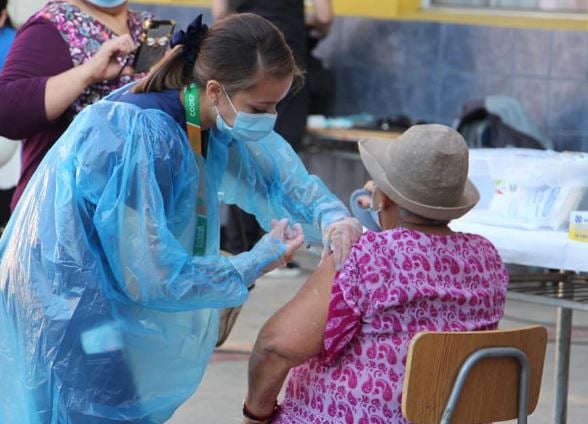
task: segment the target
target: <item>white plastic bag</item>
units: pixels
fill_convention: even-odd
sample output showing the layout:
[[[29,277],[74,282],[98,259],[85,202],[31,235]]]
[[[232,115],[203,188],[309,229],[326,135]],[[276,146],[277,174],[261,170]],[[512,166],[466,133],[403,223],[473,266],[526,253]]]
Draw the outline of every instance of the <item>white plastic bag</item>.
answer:
[[[21,143],[19,142],[0,137],[0,189],[5,190],[14,187],[17,183],[20,175],[21,159]]]
[[[527,149],[506,148],[502,149],[470,149],[470,177],[480,190],[482,198],[480,203],[468,218],[482,223],[520,227],[529,229],[542,228],[560,229],[567,225],[570,211],[575,210],[580,205],[588,187],[588,154],[576,152],[558,152]]]

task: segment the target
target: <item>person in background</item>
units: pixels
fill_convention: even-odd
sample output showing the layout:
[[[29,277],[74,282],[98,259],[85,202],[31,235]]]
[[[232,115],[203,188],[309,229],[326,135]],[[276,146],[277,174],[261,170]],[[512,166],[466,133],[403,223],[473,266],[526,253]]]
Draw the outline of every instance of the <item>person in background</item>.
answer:
[[[2,69],[3,65],[9,49],[14,39],[16,32],[15,28],[9,16],[7,7],[8,5],[8,0],[0,0],[0,69]]]
[[[287,0],[283,1],[267,0],[212,0],[212,13],[216,20],[232,13],[252,13],[262,16],[274,24],[283,34],[288,45],[291,49],[297,65],[305,72],[307,71],[309,54],[308,26],[313,28],[314,33],[323,37],[327,34],[333,19],[332,0],[312,0],[312,13],[305,17],[305,0]],[[307,84],[290,91],[277,107],[278,117],[275,128],[276,132],[289,142],[297,153],[301,150],[306,128],[306,122],[309,111],[310,95]],[[222,244],[224,249],[232,253],[236,253],[249,249],[261,236],[262,232],[254,217],[233,206],[228,208],[227,221],[222,230],[223,234]],[[291,261],[285,268],[277,269],[271,276],[292,277],[301,273],[297,263]]]
[[[451,128],[440,125],[416,125],[393,141],[375,138],[359,141],[361,160],[375,183],[371,207],[378,215],[381,232],[367,231],[353,247],[341,270],[337,271],[332,261],[326,259],[310,277],[294,298],[271,317],[260,331],[250,358],[248,391],[243,408],[245,424],[265,422],[291,424],[334,423],[407,423],[400,409],[406,357],[410,341],[419,331],[470,331],[496,329],[504,310],[508,277],[506,269],[495,247],[486,239],[478,235],[453,232],[447,224],[468,212],[479,201],[479,192],[468,179],[468,149],[462,136]],[[277,397],[289,372],[284,401],[278,406]]]
[[[285,263],[303,242],[326,240],[326,247],[341,264],[362,232],[360,224],[316,176],[309,175],[291,147],[273,130],[277,106],[300,73],[280,32],[269,21],[252,14],[238,14],[219,21],[210,29],[201,23],[202,15],[172,38],[172,49],[143,80],[117,90],[108,97],[84,109],[45,156],[16,207],[0,243],[0,422],[71,424],[163,423],[197,388],[219,335],[219,309],[243,304],[256,278]],[[256,216],[267,233],[251,250],[228,258],[219,252],[219,201],[237,205]]]
[[[14,192],[13,176],[13,172],[16,172],[17,161],[19,160],[18,153],[18,146],[17,142],[0,138],[0,234],[10,215],[10,200]],[[0,0],[0,72],[2,69],[10,47],[15,37],[16,31],[8,13],[7,6],[8,0]]]
[[[146,13],[129,10],[127,0],[58,0],[49,2],[20,28],[12,45],[0,77],[0,136],[16,140],[23,140],[21,175],[11,203],[13,210],[28,182],[46,153],[68,126],[72,120],[84,107],[97,101],[113,90],[145,75],[135,75],[129,67],[121,71],[127,54],[131,58],[143,29],[143,22],[152,16]]]
[[[331,70],[325,67],[321,59],[314,55],[314,51],[319,43],[327,34],[316,30],[311,26],[307,26],[308,38],[306,83],[309,99],[309,104],[308,115],[315,115],[332,116],[336,91],[335,75]],[[312,18],[306,22],[315,22]]]
[[[269,20],[283,33],[287,43],[293,53],[297,65],[306,73],[309,50],[308,29],[312,29],[313,37],[325,37],[328,33],[333,20],[332,0],[312,0],[309,8],[311,13],[305,14],[305,0],[286,0],[277,2],[273,0],[213,0],[212,11],[214,17],[219,18],[231,13],[255,13]],[[309,100],[307,87],[305,86],[299,89],[291,91],[288,95],[278,106],[278,119],[276,123],[276,132],[285,138],[297,152],[301,149],[306,127],[306,121],[309,109]]]

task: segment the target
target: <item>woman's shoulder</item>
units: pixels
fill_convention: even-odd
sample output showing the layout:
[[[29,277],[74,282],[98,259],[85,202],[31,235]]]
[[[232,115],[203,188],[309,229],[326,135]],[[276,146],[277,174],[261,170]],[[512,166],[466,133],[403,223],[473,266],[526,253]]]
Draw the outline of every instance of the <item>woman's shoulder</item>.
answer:
[[[60,0],[48,2],[38,11],[31,16],[25,25],[30,21],[34,21],[43,20],[56,26],[58,26],[66,22],[72,23],[76,22],[81,24],[85,22],[94,20],[91,16],[81,10],[76,6],[66,1]],[[142,31],[144,22],[149,19],[153,19],[154,15],[150,12],[146,11],[138,11],[129,9],[128,14],[129,25],[131,32]]]
[[[190,147],[182,130],[173,119],[163,112],[151,109],[143,109],[133,104],[103,100],[85,108],[73,121],[62,138],[65,142],[77,146],[73,149],[79,152],[90,163],[99,150],[106,155],[113,155],[131,159],[139,150],[152,160],[162,159],[165,163],[183,163],[184,158],[189,158]]]
[[[32,30],[39,31],[55,31],[66,45],[69,43],[67,34],[76,33],[80,27],[86,24],[90,18],[87,14],[83,12],[76,6],[66,1],[57,0],[59,1],[50,1],[30,17],[19,29],[19,33]]]
[[[81,11],[77,7],[73,5],[66,1],[59,0],[57,1],[49,1],[40,9],[29,18],[29,21],[39,19],[43,19],[49,22],[54,23],[61,19],[66,20],[71,18],[75,13]]]
[[[414,240],[412,241],[423,242],[428,241],[435,244],[442,244],[449,245],[458,243],[462,244],[479,245],[495,249],[493,245],[489,240],[482,236],[474,233],[452,232],[445,234],[440,234],[424,232],[402,227],[397,227],[392,229],[375,233],[377,237],[368,238],[369,243],[378,242],[396,243]],[[405,244],[400,243],[401,246]]]
[[[45,30],[58,31],[54,23],[54,17],[60,13],[58,11],[60,6],[55,3],[67,3],[65,2],[49,2],[36,12],[31,15],[18,29],[17,33],[21,33],[25,31],[38,30]]]
[[[446,253],[452,251],[459,251],[466,249],[482,256],[500,258],[498,251],[490,241],[481,235],[457,232],[452,234],[442,235],[430,234],[400,227],[393,229],[377,232],[367,230],[354,245],[351,256],[358,266],[371,263],[373,258],[376,254],[382,263],[386,260],[385,255],[391,258],[395,255],[405,252],[413,253],[417,250],[432,252],[438,252],[440,248]]]
[[[135,105],[145,110],[158,110],[164,112],[174,119],[182,129],[186,125],[184,108],[181,102],[178,89],[171,89],[160,92],[136,93],[132,92],[133,83],[132,83],[117,90],[109,95],[105,100],[111,100],[122,103],[127,103]]]
[[[461,233],[456,233],[456,237],[474,248],[476,248],[482,253],[486,254],[490,254],[500,256],[498,251],[495,245],[489,240],[485,237],[481,235],[472,233],[463,233],[459,232]]]
[[[70,126],[69,130],[75,129],[85,133],[95,131],[111,134],[122,140],[130,137],[148,144],[178,146],[177,140],[183,139],[184,132],[173,118],[164,112],[156,109],[144,109],[131,103],[120,102],[103,99],[84,108],[76,117]]]
[[[420,239],[423,234],[415,231],[409,230],[405,228],[399,227],[382,231],[375,231],[367,230],[353,247],[359,251],[365,251],[369,252],[382,246],[399,245],[400,248],[404,245],[404,241]]]
[[[131,103],[119,101],[115,101],[108,99],[103,99],[84,109],[80,115],[86,113],[95,116],[99,115],[103,116],[108,116],[108,120],[114,124],[133,121],[133,125],[137,124],[136,120],[142,121],[142,123],[147,124],[157,125],[157,132],[161,134],[162,131],[183,131],[178,124],[169,114],[162,110],[154,108],[144,108],[138,105]]]

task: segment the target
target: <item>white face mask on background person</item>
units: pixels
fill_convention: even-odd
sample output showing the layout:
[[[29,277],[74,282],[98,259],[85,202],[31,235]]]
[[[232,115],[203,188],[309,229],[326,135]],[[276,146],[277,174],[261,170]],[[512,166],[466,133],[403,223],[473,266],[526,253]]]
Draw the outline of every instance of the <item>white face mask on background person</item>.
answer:
[[[217,107],[215,107],[217,113],[216,124],[217,128],[221,131],[229,133],[233,139],[246,142],[253,142],[258,141],[267,136],[273,131],[277,117],[277,113],[247,113],[239,111],[236,109],[223,86],[221,86],[225,95],[236,115],[234,122],[232,127],[228,125],[221,115]]]
[[[128,1],[129,0],[83,0],[86,2],[95,6],[105,8],[114,8],[122,5]]]

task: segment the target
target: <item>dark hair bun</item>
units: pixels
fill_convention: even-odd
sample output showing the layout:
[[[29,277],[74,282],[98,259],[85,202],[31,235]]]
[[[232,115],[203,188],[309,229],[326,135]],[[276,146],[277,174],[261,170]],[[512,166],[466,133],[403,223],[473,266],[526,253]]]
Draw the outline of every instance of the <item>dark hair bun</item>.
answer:
[[[175,32],[170,42],[171,49],[177,45],[183,45],[183,57],[189,67],[192,68],[196,60],[200,47],[202,41],[206,35],[208,30],[208,26],[202,23],[203,14],[199,14],[188,26],[185,31],[181,30]]]

